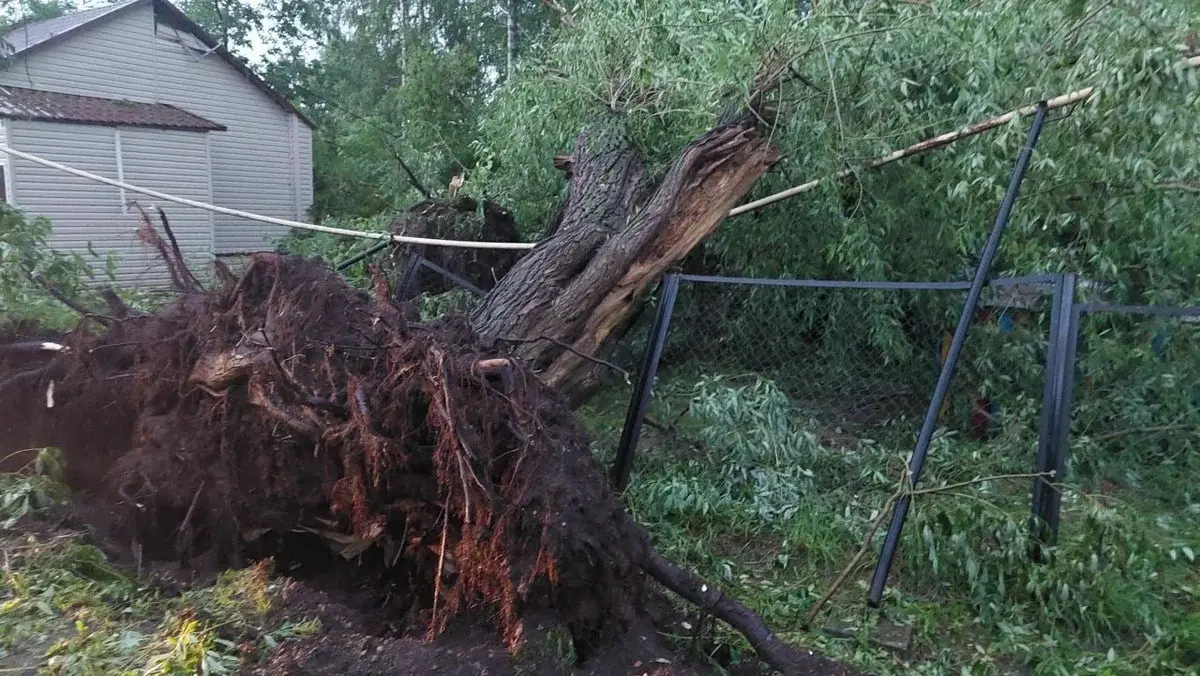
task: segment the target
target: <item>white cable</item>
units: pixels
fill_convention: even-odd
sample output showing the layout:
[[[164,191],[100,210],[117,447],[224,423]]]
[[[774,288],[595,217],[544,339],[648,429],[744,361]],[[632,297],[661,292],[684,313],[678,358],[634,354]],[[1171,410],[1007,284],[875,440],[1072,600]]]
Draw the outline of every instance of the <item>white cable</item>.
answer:
[[[448,240],[359,231],[306,223],[246,212],[179,197],[94,174],[2,145],[0,145],[1,152],[86,179],[167,201],[214,212],[286,227],[360,238],[381,240],[390,238],[393,242],[463,248],[490,249],[531,249],[535,247],[535,243]]]

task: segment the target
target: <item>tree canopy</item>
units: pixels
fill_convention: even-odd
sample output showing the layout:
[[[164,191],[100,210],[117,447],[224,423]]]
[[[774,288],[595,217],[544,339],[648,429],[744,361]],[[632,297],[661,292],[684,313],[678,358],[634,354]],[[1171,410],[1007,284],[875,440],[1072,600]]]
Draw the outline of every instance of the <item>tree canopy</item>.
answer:
[[[428,0],[346,0],[333,4],[278,0],[267,7],[275,29],[267,66],[270,77],[319,121],[317,217],[368,216],[399,211],[429,192],[443,193],[451,175],[467,173],[466,191],[511,207],[528,238],[536,237],[563,194],[564,178],[550,163],[585,125],[610,118],[660,173],[676,149],[742,103],[759,75],[774,68],[787,70],[771,138],[784,157],[753,191],[758,196],[860,164],[863,160],[980,119],[1084,87],[1097,87],[1096,96],[1056,117],[1044,134],[1002,254],[1000,271],[1023,272],[1069,269],[1119,286],[1128,298],[1193,299],[1197,293],[1196,160],[1198,73],[1183,60],[1193,52],[1200,10],[1187,1],[1154,3],[1010,0],[990,3],[829,0],[809,10],[788,1],[598,0],[570,8],[556,2],[491,2]],[[1001,129],[883,169],[858,172],[853,177],[732,220],[714,236],[710,248],[721,268],[745,274],[917,279],[960,278],[986,235],[1029,121],[1018,119]],[[519,69],[509,78],[507,11],[518,17]]]

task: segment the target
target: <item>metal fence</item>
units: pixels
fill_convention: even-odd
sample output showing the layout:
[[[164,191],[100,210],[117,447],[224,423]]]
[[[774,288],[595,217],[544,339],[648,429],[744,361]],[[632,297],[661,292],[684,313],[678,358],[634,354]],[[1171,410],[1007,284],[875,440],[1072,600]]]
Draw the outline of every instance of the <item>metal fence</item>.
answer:
[[[864,441],[911,447],[938,376],[969,287],[968,282],[885,282],[753,279],[672,274],[665,280],[611,476],[618,487],[626,484],[644,422],[670,423],[670,397],[651,397],[654,388],[677,396],[704,377],[721,379],[735,386],[759,379],[770,380],[785,393],[823,446],[850,450]],[[958,374],[938,417],[942,427],[976,439],[1002,439],[1006,448],[1022,449],[1012,459],[1027,472],[1038,437],[1038,421],[1053,302],[1061,277],[1043,276],[992,280],[974,315],[974,329],[960,359]]]
[[[1058,535],[1065,478],[1100,492],[1113,485],[1137,488],[1140,495],[1188,510],[1200,493],[1179,475],[1200,470],[1200,307],[1134,306],[1076,302],[1078,282],[1074,274],[991,280],[974,311],[970,331],[937,422],[941,429],[992,442],[1013,473],[1039,473],[1032,486],[1030,528],[1036,539],[1051,545]],[[965,282],[879,282],[757,279],[670,274],[662,285],[610,476],[619,489],[628,484],[643,424],[670,425],[690,387],[716,378],[733,386],[762,379],[781,389],[823,447],[851,450],[864,441],[911,448],[930,400],[969,284]]]
[[[1139,499],[1153,502],[1186,518],[1200,518],[1193,510],[1200,497],[1194,478],[1200,477],[1200,307],[1175,307],[1089,303],[1073,308],[1072,342],[1079,356],[1071,360],[1062,405],[1064,409],[1059,456],[1054,459],[1060,478],[1070,477],[1071,484],[1100,496],[1119,488],[1134,490]],[[1055,491],[1046,512],[1052,530],[1058,528],[1058,503],[1062,496]]]
[[[1113,487],[1134,488],[1143,497],[1185,511],[1200,501],[1200,489],[1178,477],[1200,471],[1200,308],[1077,303],[1078,282],[1074,273],[990,280],[981,296],[937,422],[942,430],[990,443],[1010,472],[1040,474],[1032,486],[1030,527],[1034,538],[1050,545],[1058,536],[1064,491],[1082,489],[1102,494]],[[912,449],[941,371],[971,284],[967,282],[879,282],[742,278],[668,274],[646,313],[617,348],[613,360],[637,372],[611,474],[615,486],[627,485],[644,423],[670,427],[686,412],[687,401],[699,384],[717,382],[735,387],[767,380],[781,390],[821,447],[851,451],[863,442]],[[398,271],[397,299],[419,301],[423,314],[469,311],[486,292],[420,256],[411,256]],[[421,273],[440,275],[454,290],[418,299]],[[890,556],[884,551],[872,587],[873,604],[878,603]]]

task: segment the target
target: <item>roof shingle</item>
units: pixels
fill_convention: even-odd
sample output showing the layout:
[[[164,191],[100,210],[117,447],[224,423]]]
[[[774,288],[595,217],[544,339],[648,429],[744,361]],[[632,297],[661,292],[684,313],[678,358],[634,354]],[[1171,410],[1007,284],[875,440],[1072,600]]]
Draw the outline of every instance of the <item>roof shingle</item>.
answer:
[[[171,105],[134,102],[130,101],[52,92],[0,85],[0,118],[8,118],[110,126],[131,126],[198,131],[225,131],[225,127]]]
[[[140,0],[126,0],[112,4],[63,15],[55,18],[28,22],[11,30],[0,39],[5,44],[0,44],[0,55],[5,56],[21,52],[64,33],[84,25],[100,17],[135,3]]]

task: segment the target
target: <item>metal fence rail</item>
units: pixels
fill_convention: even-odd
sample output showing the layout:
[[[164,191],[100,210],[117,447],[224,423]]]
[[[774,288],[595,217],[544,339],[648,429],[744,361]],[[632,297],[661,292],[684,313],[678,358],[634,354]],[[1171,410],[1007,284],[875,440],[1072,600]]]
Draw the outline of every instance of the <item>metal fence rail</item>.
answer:
[[[667,277],[659,292],[657,313],[650,328],[611,473],[612,483],[621,489],[627,484],[656,381],[717,373],[761,376],[775,382],[820,426],[819,435],[828,443],[839,445],[836,435],[904,438],[911,444],[916,438],[916,424],[900,428],[901,421],[912,422],[924,409],[943,363],[968,282],[876,282],[849,280],[756,279],[672,274]],[[1021,354],[1033,382],[1040,382],[1041,355],[1045,350],[1051,295],[1061,277],[1044,275],[990,280],[976,318],[1001,340],[1033,342],[1034,359]],[[953,419],[962,431],[980,436],[1005,425],[1002,393],[981,402],[982,375],[973,365],[986,343],[968,349],[968,373],[940,408],[938,420]]]
[[[1067,466],[1085,466],[1079,480],[1103,475],[1104,448],[1138,433],[1174,454],[1149,448],[1146,462],[1173,462],[1200,467],[1200,308],[1078,302],[1083,283],[1072,273],[989,280],[972,317],[971,340],[965,342],[961,369],[933,423],[970,434],[999,435],[997,448],[1012,454],[1013,471],[1040,474],[1032,485],[1030,530],[1037,545],[1030,554],[1039,562],[1058,537]],[[894,444],[912,443],[923,405],[936,382],[956,313],[969,286],[967,282],[895,282],[775,279],[669,274],[663,282],[611,472],[612,483],[623,490],[633,472],[638,441],[654,406],[656,387],[678,395],[679,382],[692,383],[703,377],[762,377],[776,383],[810,422],[822,446],[839,444],[835,431],[849,441],[888,436]],[[902,345],[879,342],[879,327],[889,328]],[[1113,351],[1123,356],[1124,371],[1108,373]],[[985,389],[986,411],[978,404]]]

